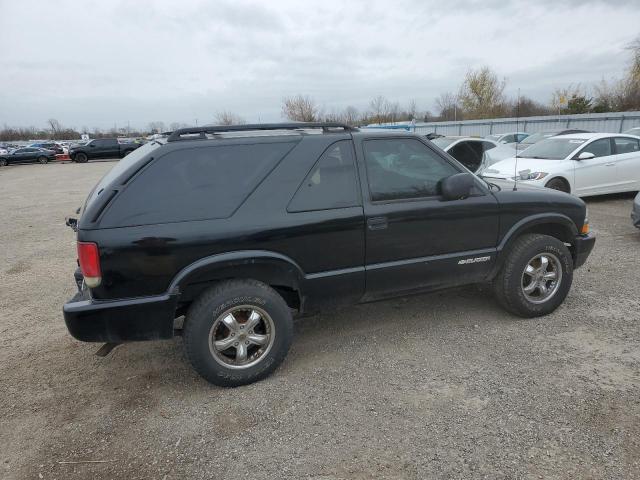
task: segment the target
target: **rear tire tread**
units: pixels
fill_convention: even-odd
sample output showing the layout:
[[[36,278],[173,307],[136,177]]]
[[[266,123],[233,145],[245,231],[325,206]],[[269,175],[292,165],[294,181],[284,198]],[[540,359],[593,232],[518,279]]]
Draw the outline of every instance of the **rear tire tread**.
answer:
[[[226,387],[234,387],[255,382],[265,378],[279,366],[287,355],[293,334],[293,324],[289,307],[281,296],[269,286],[256,280],[248,279],[226,281],[212,287],[200,295],[188,309],[183,330],[183,337],[185,353],[193,367],[203,378],[216,385]],[[256,365],[245,369],[234,371],[218,365],[208,350],[208,335],[202,334],[205,329],[208,333],[211,323],[215,317],[215,311],[229,305],[237,295],[246,296],[259,296],[274,304],[273,308],[276,312],[269,312],[276,325],[276,336],[275,343],[265,359]],[[206,336],[206,349],[203,353],[203,336]]]

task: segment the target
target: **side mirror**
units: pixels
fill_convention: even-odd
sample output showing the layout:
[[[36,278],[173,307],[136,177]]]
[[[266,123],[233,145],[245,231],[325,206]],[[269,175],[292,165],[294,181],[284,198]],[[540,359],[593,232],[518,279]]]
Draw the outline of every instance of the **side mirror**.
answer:
[[[469,196],[475,184],[475,179],[473,174],[469,173],[457,173],[442,180],[441,184],[442,198],[447,201],[461,199]]]
[[[595,158],[595,155],[593,153],[589,152],[583,152],[578,156],[578,160],[586,160],[590,159]]]
[[[95,146],[95,144],[91,143],[93,144],[89,144],[90,149],[91,148],[94,148]]]

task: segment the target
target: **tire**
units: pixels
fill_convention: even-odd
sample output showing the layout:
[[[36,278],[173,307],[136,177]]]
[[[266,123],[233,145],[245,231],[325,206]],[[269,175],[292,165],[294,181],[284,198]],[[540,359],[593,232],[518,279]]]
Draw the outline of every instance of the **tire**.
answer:
[[[544,187],[560,191],[567,193],[570,193],[570,189],[569,186],[566,181],[560,178],[552,178]]]
[[[538,234],[526,234],[515,240],[514,244],[510,247],[500,271],[494,280],[493,284],[495,296],[499,302],[507,311],[522,317],[529,318],[546,315],[552,312],[562,304],[571,287],[573,275],[573,260],[569,251],[563,242],[554,237]],[[543,293],[542,286],[537,286],[531,291],[527,292],[535,283],[539,285],[543,284],[546,289],[546,294]],[[547,267],[542,270],[544,263],[543,257],[547,259]],[[555,272],[555,281],[551,276],[551,272]]]
[[[268,286],[260,282],[252,280],[231,280],[217,285],[207,290],[196,299],[187,312],[183,333],[184,346],[186,355],[195,370],[210,383],[225,387],[235,387],[255,382],[267,377],[282,363],[288,352],[293,336],[293,322],[290,309],[281,296]],[[241,330],[251,324],[255,313],[259,314],[260,320],[253,320],[254,327],[247,330]],[[264,343],[251,343],[257,339]],[[244,347],[245,360],[241,359]],[[230,313],[234,320],[229,320]]]
[[[6,159],[2,158],[0,158],[0,167],[3,167],[8,165],[8,161]]]
[[[88,160],[88,156],[84,153],[81,152],[76,154],[73,160],[78,163],[86,163]]]
[[[45,156],[40,156],[42,157],[38,157],[38,161],[40,164],[44,164],[48,163],[49,159]]]

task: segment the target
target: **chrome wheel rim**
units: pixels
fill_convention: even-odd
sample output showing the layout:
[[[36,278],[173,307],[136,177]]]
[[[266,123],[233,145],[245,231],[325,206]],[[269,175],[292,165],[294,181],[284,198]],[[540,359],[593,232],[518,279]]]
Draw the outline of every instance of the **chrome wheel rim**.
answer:
[[[560,261],[556,255],[549,253],[542,253],[535,256],[528,261],[522,275],[521,285],[522,291],[526,299],[532,303],[538,304],[546,302],[556,294],[562,281],[562,267]]]
[[[224,367],[234,369],[244,369],[254,366],[264,359],[272,347],[275,339],[275,326],[269,314],[260,308],[252,305],[241,305],[226,310],[216,318],[209,332],[209,349],[214,359]]]

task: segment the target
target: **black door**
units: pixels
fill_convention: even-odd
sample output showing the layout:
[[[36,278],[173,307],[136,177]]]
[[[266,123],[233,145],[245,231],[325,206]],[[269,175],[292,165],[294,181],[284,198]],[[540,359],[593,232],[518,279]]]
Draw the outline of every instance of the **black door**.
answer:
[[[91,158],[102,158],[115,157],[118,155],[114,151],[113,143],[115,142],[117,148],[117,141],[109,139],[98,139],[100,140],[95,140],[89,144],[89,148],[88,152]]]
[[[480,281],[486,277],[494,263],[499,223],[497,201],[479,180],[474,193],[469,198],[444,202],[439,191],[441,179],[460,172],[459,168],[417,138],[386,138],[363,140],[359,149],[360,164],[367,182],[363,190],[365,199],[366,239],[365,267],[366,275],[366,298],[370,299],[405,291],[444,287]]]

